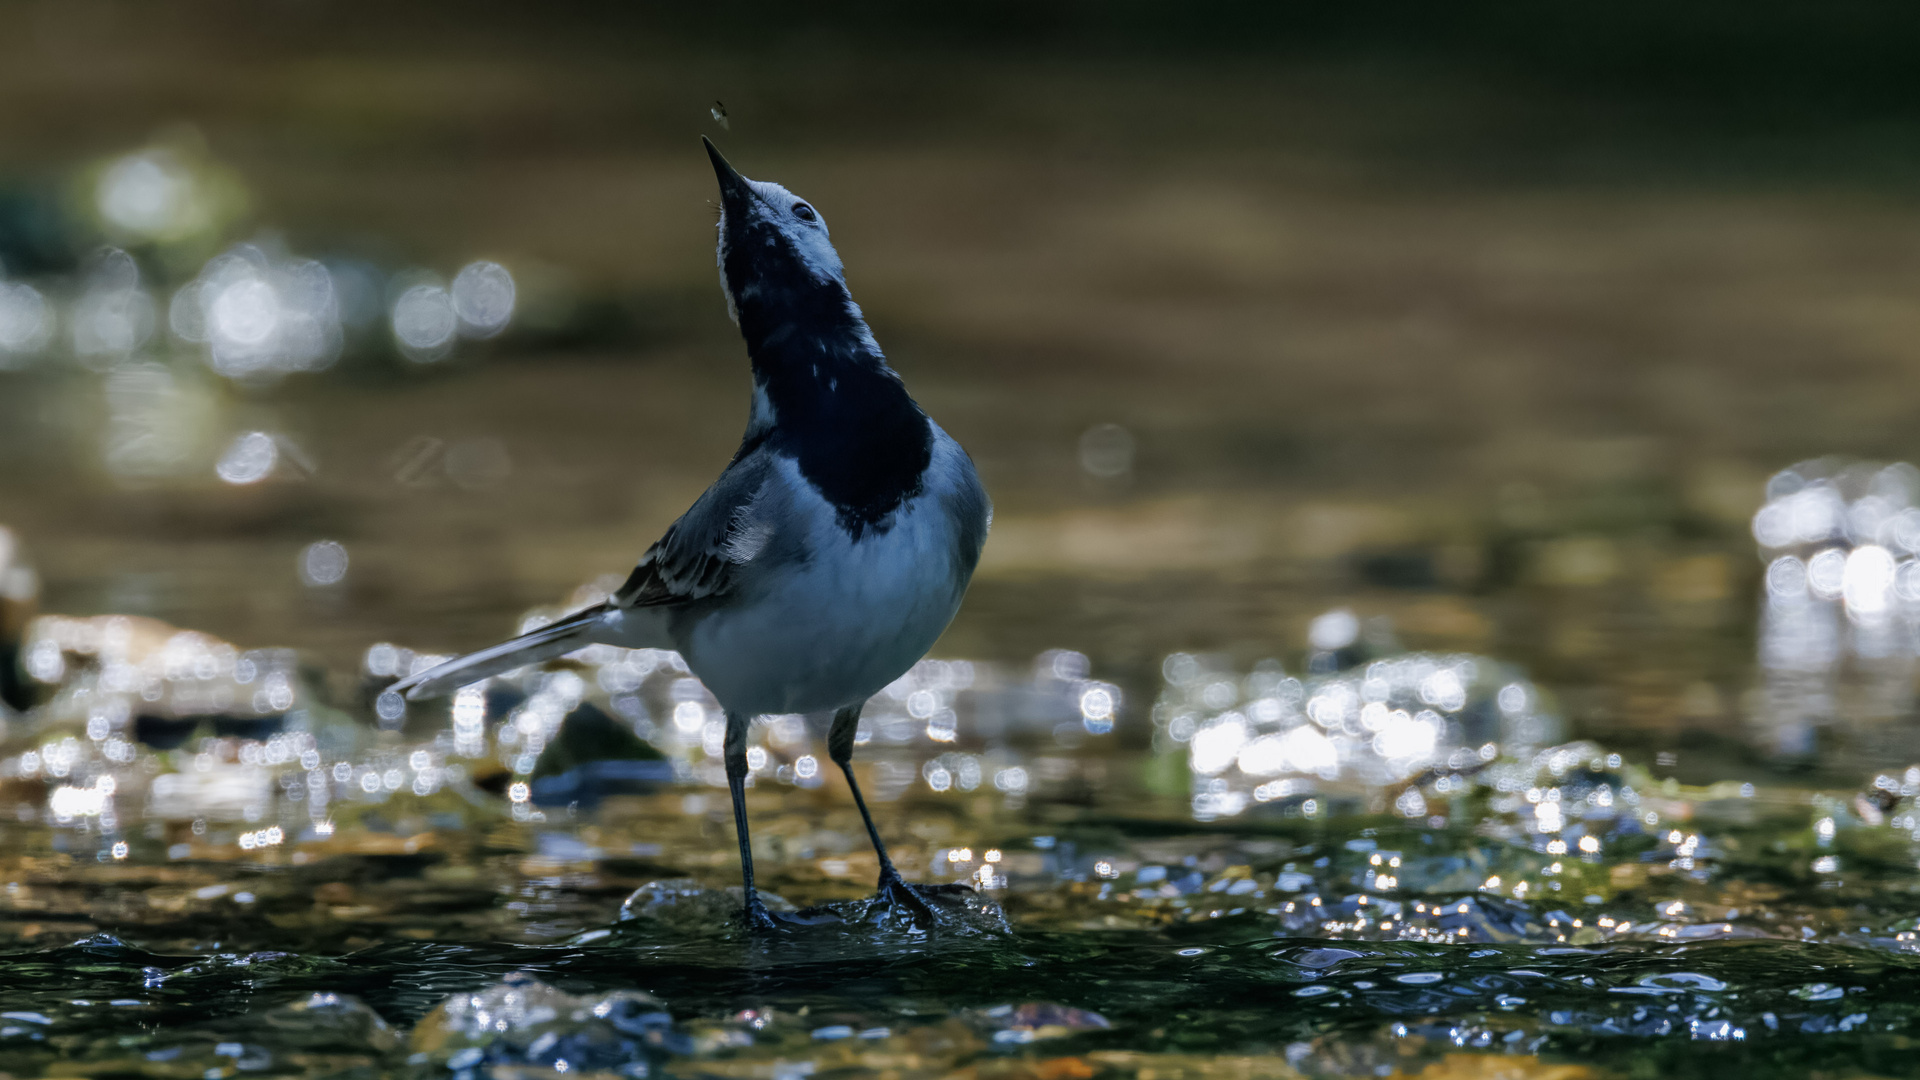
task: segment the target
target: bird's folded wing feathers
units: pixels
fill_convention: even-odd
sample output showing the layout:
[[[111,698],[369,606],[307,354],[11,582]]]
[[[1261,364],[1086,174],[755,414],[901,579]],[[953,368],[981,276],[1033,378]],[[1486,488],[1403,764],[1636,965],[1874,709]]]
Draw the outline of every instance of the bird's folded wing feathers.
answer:
[[[725,595],[735,584],[739,569],[760,554],[772,537],[772,508],[767,494],[776,477],[770,456],[760,450],[735,461],[684,515],[645,553],[628,579],[607,602],[615,608],[669,605]]]

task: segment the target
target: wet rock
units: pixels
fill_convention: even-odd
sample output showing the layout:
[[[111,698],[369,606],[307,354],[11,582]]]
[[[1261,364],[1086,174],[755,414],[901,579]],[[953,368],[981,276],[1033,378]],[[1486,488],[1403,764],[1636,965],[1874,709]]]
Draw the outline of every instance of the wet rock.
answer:
[[[929,926],[914,914],[878,895],[866,899],[819,906],[802,910],[801,916],[830,914],[850,924],[865,926],[880,930],[913,934],[937,934],[943,937],[995,937],[1010,934],[1011,928],[1000,905],[968,886],[957,884],[907,886],[921,899],[933,918]]]
[[[807,1075],[925,1077],[997,1076],[993,1045],[983,1036],[995,1029],[993,1022],[972,1014],[949,1016],[934,1022],[851,1008],[807,1011],[804,1015],[761,1009],[747,1010],[721,1021],[692,1021],[698,1075],[746,1080],[803,1077]],[[1085,1071],[1047,1072],[1054,1080],[1088,1080]],[[676,1061],[672,1072],[694,1071]],[[1024,1074],[1016,1069],[1009,1080]]]
[[[650,1065],[672,1054],[685,1053],[691,1048],[658,999],[638,990],[622,990],[600,995],[570,995],[525,973],[514,973],[491,987],[450,996],[417,1023],[412,1034],[411,1049],[460,1074],[493,1066],[524,1066],[567,1072],[603,1070],[630,1076],[646,1076]]]
[[[42,616],[27,626],[20,669],[42,700],[6,732],[4,756],[0,756],[0,798],[24,813],[43,808],[57,823],[111,834],[130,811],[142,809],[154,818],[236,820],[286,826],[278,836],[290,835],[304,814],[268,822],[274,809],[299,802],[323,813],[335,766],[367,749],[373,733],[351,716],[322,704],[312,688],[321,680],[286,649],[243,650],[217,638],[138,616]],[[108,841],[109,857],[127,858],[129,845]]]
[[[1009,1004],[978,1011],[969,1017],[976,1025],[990,1032],[992,1041],[998,1044],[1021,1044],[1063,1037],[1084,1032],[1111,1029],[1111,1023],[1098,1013],[1053,1003],[1030,1002],[1016,1005]]]
[[[379,1015],[354,996],[329,992],[316,992],[305,998],[259,1015],[256,1020],[269,1034],[268,1039],[278,1049],[305,1052],[347,1052],[358,1051],[391,1052],[401,1045],[401,1039]]]
[[[1548,919],[1523,904],[1483,895],[1475,895],[1427,906],[1427,919],[1449,940],[1476,943],[1552,942],[1561,936],[1557,926],[1548,926]]]
[[[950,883],[946,884],[897,886],[911,892],[925,909],[925,914],[905,906],[900,896],[881,893],[857,900],[826,903],[805,908],[786,919],[791,928],[834,926],[866,931],[875,943],[918,941],[932,936],[948,941],[971,938],[1002,938],[1012,933],[1002,906],[966,885]]]
[[[740,887],[709,889],[692,879],[673,879],[650,882],[642,886],[623,901],[617,920],[635,930],[656,930],[668,936],[708,936],[718,933],[730,933],[737,929],[744,904],[744,890]],[[776,894],[760,889],[759,898],[769,911],[777,915],[795,912],[795,906]]]
[[[792,932],[819,930],[843,939],[849,930],[857,929],[877,934],[876,941],[902,935],[916,939],[932,934],[955,938],[1004,936],[1012,931],[1000,905],[963,884],[909,886],[932,916],[931,924],[880,895],[853,900],[824,903],[800,909],[783,898],[763,890],[758,894],[776,921]],[[689,878],[650,882],[634,892],[621,907],[618,929],[625,935],[635,932],[686,937],[738,934],[744,892],[738,886],[720,890],[706,888]]]
[[[650,792],[673,780],[673,767],[660,752],[592,703],[584,701],[565,716],[555,737],[538,756],[530,780],[532,802],[541,806],[564,806],[574,802],[589,808],[609,795]]]
[[[214,736],[262,740],[285,729],[290,712],[312,704],[313,697],[295,652],[285,649],[244,650],[210,635],[181,629],[151,618],[118,615],[78,617],[48,615],[34,620],[26,629],[22,647],[23,673],[46,692],[86,690],[83,717],[55,704],[41,720],[46,723],[103,721],[111,731],[165,750],[182,744],[205,724]]]

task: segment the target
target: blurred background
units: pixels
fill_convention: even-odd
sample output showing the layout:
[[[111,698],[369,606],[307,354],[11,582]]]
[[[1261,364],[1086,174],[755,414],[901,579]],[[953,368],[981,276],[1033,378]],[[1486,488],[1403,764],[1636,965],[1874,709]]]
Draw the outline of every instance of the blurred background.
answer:
[[[1556,698],[1567,726],[1697,781],[1766,763],[1804,768],[1906,745],[1913,703],[1909,506],[1920,384],[1920,88],[1910,54],[1920,14],[1877,4],[1286,5],[612,5],[8,2],[0,5],[0,505],[41,612],[147,615],[251,647],[286,646],[348,673],[377,640],[448,652],[499,639],[525,609],[627,568],[730,456],[745,412],[749,376],[715,281],[707,133],[751,176],[778,180],[821,206],[880,341],[920,402],[973,452],[999,511],[969,603],[935,655],[1024,663],[1045,648],[1074,648],[1129,694],[1117,736],[1141,746],[1169,652],[1305,664],[1313,618],[1344,607],[1319,645],[1470,651],[1518,664]],[[1784,502],[1770,533],[1755,519],[1770,495]]]
[[[1920,9],[1873,3],[1415,3],[531,4],[295,0],[0,0],[0,1074],[842,1078],[1054,1080],[1724,1076],[1871,1076],[1911,1075],[1920,995],[1920,181]],[[887,845],[907,881],[946,884],[932,930],[868,901],[880,865],[812,717],[760,717],[749,734],[751,838],[760,887],[822,920],[774,939],[742,933],[720,708],[674,653],[598,646],[409,707],[394,679],[602,596],[730,459],[747,415],[749,369],[716,282],[709,136],[749,176],[780,181],[821,209],[878,339],[918,400],[973,453],[999,512],[966,607],[933,654],[867,704],[856,761]]]

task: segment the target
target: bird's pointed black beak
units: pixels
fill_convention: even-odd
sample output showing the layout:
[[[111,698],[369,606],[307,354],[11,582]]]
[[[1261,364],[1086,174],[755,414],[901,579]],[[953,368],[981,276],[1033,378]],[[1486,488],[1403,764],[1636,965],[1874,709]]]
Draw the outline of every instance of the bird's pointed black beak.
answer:
[[[712,163],[718,181],[724,209],[732,211],[743,206],[746,201],[754,197],[754,193],[747,180],[725,159],[711,140],[703,135],[702,140]]]

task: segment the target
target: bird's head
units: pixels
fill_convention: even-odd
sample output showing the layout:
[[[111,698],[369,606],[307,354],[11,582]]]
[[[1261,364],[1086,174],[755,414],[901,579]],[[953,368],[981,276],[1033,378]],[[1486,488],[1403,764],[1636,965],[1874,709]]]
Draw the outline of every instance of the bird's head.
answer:
[[[843,309],[850,300],[840,259],[831,242],[825,222],[811,203],[776,183],[747,179],[731,166],[709,139],[704,141],[719,183],[718,261],[721,281],[733,320],[752,337],[759,322],[763,332],[794,318],[816,318]]]

